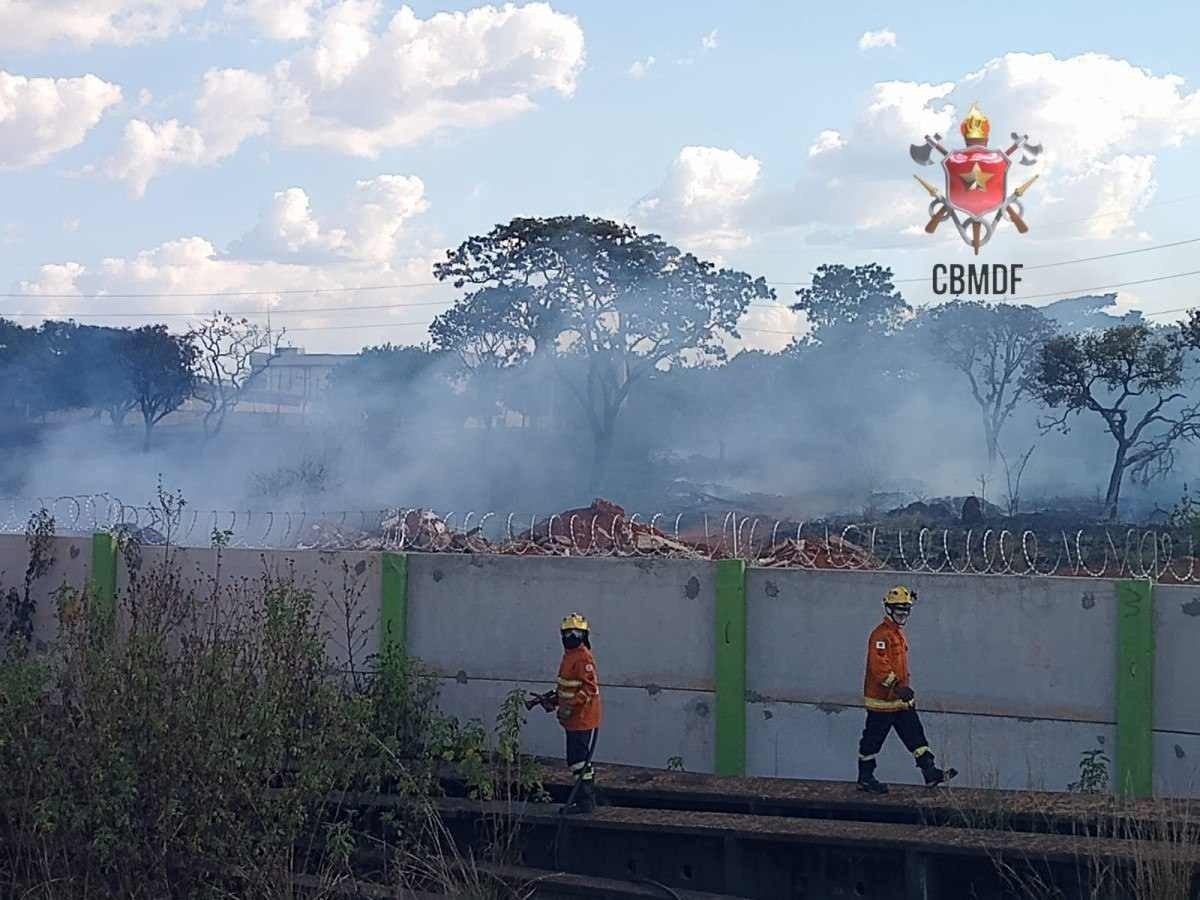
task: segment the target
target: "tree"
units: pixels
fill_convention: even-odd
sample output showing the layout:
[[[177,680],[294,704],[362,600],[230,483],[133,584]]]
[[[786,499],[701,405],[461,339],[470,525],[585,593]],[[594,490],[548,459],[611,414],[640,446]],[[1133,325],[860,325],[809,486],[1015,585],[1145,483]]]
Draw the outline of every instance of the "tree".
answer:
[[[514,380],[511,376],[518,368],[529,365],[537,340],[528,336],[529,332],[540,332],[521,309],[523,291],[503,287],[482,287],[431,322],[430,334],[439,350],[452,353],[459,359],[458,372],[464,392],[474,407],[473,411],[487,428],[500,410],[506,387],[511,386]],[[519,398],[536,415],[544,406],[531,396]],[[539,353],[537,368],[542,368],[547,356]]]
[[[133,395],[136,399],[134,406],[142,413],[144,428],[143,451],[149,452],[153,427],[167,415],[182,405],[192,394],[195,388],[194,369],[198,352],[191,335],[171,335],[165,325],[148,325],[125,332],[120,348],[120,360]]]
[[[1044,342],[1056,332],[1055,325],[1033,307],[963,301],[953,301],[929,312],[930,337],[934,354],[964,374],[981,413],[989,466],[996,462],[1001,430],[1022,398],[1030,394],[1030,386],[1024,379],[1024,372]]]
[[[463,335],[491,335],[488,345],[505,359],[552,360],[556,375],[575,397],[589,425],[593,447],[591,482],[594,487],[603,473],[612,447],[618,416],[632,389],[652,372],[686,360],[725,359],[721,334],[737,335],[736,324],[752,300],[775,297],[763,279],[717,266],[669,245],[656,235],[640,235],[633,226],[580,215],[549,218],[520,218],[464,242],[434,268],[436,278],[475,288],[431,328],[438,345],[461,351]]]
[[[80,392],[81,405],[92,408],[98,417],[106,411],[113,425],[122,426],[125,418],[138,405],[138,397],[124,365],[124,348],[130,333],[127,329],[90,326],[76,326],[74,333],[74,351],[66,366],[77,373],[76,377],[83,383]]]
[[[217,311],[213,316],[205,320],[192,333],[196,349],[196,383],[195,398],[205,406],[203,425],[206,438],[215,437],[220,431],[228,414],[237,406],[253,369],[252,356],[264,350],[274,350],[284,335],[281,331],[273,342],[265,330],[243,318],[237,319]]]
[[[891,269],[872,263],[851,269],[839,264],[820,266],[809,287],[799,289],[795,293],[800,299],[790,307],[793,311],[804,312],[813,330],[808,341],[825,345],[861,342],[864,338],[890,336],[896,333],[911,315],[912,309],[893,285]]]
[[[1123,477],[1127,470],[1146,481],[1169,472],[1174,463],[1174,449],[1179,442],[1195,440],[1200,434],[1200,404],[1190,404],[1181,387],[1188,343],[1176,333],[1155,331],[1143,324],[1113,327],[1097,333],[1056,336],[1043,344],[1030,374],[1034,393],[1048,407],[1061,412],[1042,426],[1043,432],[1055,428],[1067,433],[1070,418],[1087,410],[1100,416],[1116,445],[1105,501],[1107,517],[1116,519]]]
[[[347,415],[366,428],[374,438],[381,439],[409,416],[424,413],[429,407],[430,398],[423,395],[424,388],[432,387],[431,378],[443,355],[427,346],[397,346],[389,343],[364,349],[354,359],[334,370],[330,377],[331,405],[340,414]],[[437,386],[449,394],[448,385]]]

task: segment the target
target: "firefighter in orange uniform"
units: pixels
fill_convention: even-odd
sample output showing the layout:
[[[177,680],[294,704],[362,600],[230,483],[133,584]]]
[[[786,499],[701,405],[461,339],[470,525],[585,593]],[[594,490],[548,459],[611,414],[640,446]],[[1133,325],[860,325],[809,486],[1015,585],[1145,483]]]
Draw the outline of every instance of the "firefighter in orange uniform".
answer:
[[[864,696],[867,718],[859,746],[858,785],[860,790],[880,794],[887,793],[887,786],[875,778],[876,757],[892,727],[912,754],[927,786],[935,786],[954,777],[958,773],[953,769],[944,770],[937,768],[916,709],[908,665],[908,647],[903,627],[911,613],[917,593],[900,585],[888,591],[883,601],[885,618],[871,633],[868,644]]]
[[[594,772],[590,761],[603,714],[596,667],[590,644],[590,628],[585,618],[578,613],[571,613],[561,623],[560,632],[564,653],[558,674],[556,691],[543,705],[548,710],[554,709],[566,735],[566,763],[576,779],[571,800],[563,811],[568,814],[589,813],[595,808]]]

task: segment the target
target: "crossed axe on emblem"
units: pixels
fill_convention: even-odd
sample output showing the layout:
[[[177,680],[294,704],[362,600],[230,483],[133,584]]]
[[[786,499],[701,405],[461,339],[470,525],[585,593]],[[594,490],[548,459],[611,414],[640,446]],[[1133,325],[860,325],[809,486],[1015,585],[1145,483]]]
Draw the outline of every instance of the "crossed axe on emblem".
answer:
[[[969,241],[977,253],[980,246],[989,240],[1001,216],[1006,212],[1020,234],[1026,233],[1029,229],[1023,218],[1023,206],[1020,199],[1039,176],[1035,175],[1011,192],[991,222],[969,219],[973,232]],[[951,217],[962,236],[967,241],[965,226],[960,222],[944,196],[939,193],[936,188],[918,176],[913,175],[933,199],[929,206],[930,219],[925,228],[926,233],[933,234],[942,221]],[[1011,160],[1018,150],[1022,151],[1019,163],[1026,166],[1034,165],[1043,148],[1041,144],[1030,144],[1028,135],[1014,132],[1010,134],[1013,143],[1003,154]],[[910,145],[910,155],[914,161],[923,166],[933,165],[932,153],[935,149],[946,157],[950,153],[942,144],[942,134],[924,135],[925,143]],[[987,231],[981,238],[981,227]]]

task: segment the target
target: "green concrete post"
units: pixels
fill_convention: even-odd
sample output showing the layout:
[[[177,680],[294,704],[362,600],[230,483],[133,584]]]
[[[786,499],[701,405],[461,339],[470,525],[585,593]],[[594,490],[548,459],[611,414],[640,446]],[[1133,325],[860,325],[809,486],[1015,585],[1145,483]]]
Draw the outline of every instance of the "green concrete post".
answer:
[[[746,568],[745,560],[721,560],[716,563],[716,616],[715,629],[716,649],[715,672],[715,772],[719,775],[744,775],[746,763],[746,594],[745,586]]]
[[[103,616],[105,622],[115,626],[118,551],[117,542],[114,535],[107,533],[94,533],[92,543],[91,576],[91,595],[98,613]]]
[[[1152,583],[1148,580],[1128,580],[1117,583],[1117,635],[1116,702],[1117,741],[1116,754],[1116,792],[1123,795],[1138,796],[1151,796],[1153,792],[1153,694],[1154,636]]]
[[[404,653],[407,649],[408,589],[408,554],[384,553],[382,558],[380,620],[382,629],[380,640],[380,653],[390,646]]]

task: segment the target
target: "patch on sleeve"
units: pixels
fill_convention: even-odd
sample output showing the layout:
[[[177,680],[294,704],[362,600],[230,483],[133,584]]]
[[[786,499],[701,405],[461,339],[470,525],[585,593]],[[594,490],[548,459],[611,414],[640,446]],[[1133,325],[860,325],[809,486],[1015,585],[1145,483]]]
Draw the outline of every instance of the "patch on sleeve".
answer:
[[[878,650],[886,650],[887,645],[885,641],[877,640],[875,643],[875,648]]]

